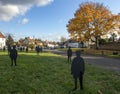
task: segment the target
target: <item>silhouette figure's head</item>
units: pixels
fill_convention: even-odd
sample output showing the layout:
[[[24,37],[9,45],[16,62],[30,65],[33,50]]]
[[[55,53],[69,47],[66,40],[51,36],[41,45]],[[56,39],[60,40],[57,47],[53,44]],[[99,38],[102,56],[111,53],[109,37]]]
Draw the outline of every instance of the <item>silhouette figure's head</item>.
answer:
[[[14,45],[13,48],[14,49],[17,47]]]
[[[76,56],[80,56],[81,54],[82,53],[78,50],[77,52],[76,50]]]
[[[70,46],[69,49],[71,48]]]

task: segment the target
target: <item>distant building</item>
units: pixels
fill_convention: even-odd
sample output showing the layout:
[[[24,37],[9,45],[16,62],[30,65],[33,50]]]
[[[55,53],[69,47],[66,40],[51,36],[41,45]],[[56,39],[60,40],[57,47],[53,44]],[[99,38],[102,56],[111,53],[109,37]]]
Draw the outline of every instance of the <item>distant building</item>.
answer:
[[[66,47],[79,48],[80,47],[80,43],[73,39],[68,39],[64,44],[64,49]]]
[[[64,42],[62,46],[63,48],[67,47],[76,48],[88,47],[88,42],[80,42],[73,39],[68,39],[68,40]]]
[[[48,42],[47,40],[46,45],[48,48],[58,48],[58,44],[55,42],[49,42],[51,41]]]
[[[6,47],[6,39],[4,35],[0,32],[0,46],[1,50],[5,45]]]
[[[22,46],[26,46],[30,45],[39,46],[37,45],[42,46],[43,46],[43,44],[41,40],[39,39],[33,39],[29,37],[24,37],[26,38],[21,40],[23,41],[19,41],[19,44]]]
[[[35,40],[30,38],[31,37],[26,37],[23,42],[23,45],[28,45],[32,44],[35,45]]]

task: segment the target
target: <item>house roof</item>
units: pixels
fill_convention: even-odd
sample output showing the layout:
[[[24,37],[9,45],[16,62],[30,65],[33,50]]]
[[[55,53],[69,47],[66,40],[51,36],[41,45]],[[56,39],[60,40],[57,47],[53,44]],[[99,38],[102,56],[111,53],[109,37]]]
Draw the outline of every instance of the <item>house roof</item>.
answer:
[[[5,37],[0,31],[0,38],[5,38]]]

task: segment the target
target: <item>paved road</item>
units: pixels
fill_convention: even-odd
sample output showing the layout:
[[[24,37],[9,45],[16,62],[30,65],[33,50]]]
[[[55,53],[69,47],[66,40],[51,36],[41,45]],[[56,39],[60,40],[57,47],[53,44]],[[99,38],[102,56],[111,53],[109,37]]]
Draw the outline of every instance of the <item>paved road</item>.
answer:
[[[85,58],[86,63],[93,64],[94,64],[101,67],[112,70],[120,72],[120,59],[111,58],[105,57],[92,56],[88,55],[83,55],[84,60]]]
[[[107,69],[113,70],[119,72],[120,72],[120,59],[111,58],[98,56],[88,55],[84,55],[82,54],[83,59],[84,57],[85,62],[89,64],[93,64],[104,68]],[[66,52],[55,50],[48,50],[46,51],[51,51],[51,52],[56,54],[65,55],[66,57]],[[75,56],[73,53],[73,58]]]

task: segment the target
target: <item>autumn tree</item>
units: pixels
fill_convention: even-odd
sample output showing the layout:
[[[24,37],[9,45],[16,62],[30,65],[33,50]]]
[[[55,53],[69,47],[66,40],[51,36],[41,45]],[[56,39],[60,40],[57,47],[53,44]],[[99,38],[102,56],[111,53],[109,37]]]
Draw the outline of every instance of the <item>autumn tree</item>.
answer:
[[[6,42],[7,46],[9,45],[13,45],[14,44],[14,40],[11,34],[7,34],[6,38]]]
[[[114,34],[115,31],[119,36],[120,34],[120,13],[117,14],[119,15],[115,15],[113,16],[114,22],[113,20],[114,28],[113,27],[110,33],[113,34]]]
[[[75,40],[83,41],[87,41],[94,39],[93,41],[96,43],[96,47],[97,49],[99,45],[98,41],[100,37],[104,35],[109,33],[115,26],[115,24],[118,22],[114,20],[116,19],[114,18],[118,18],[118,17],[112,14],[107,7],[106,8],[103,4],[91,2],[85,2],[87,3],[82,3],[79,7],[79,9],[75,12],[74,17],[75,18],[70,19],[70,20],[67,25],[68,32],[69,32],[71,37],[77,39]]]

